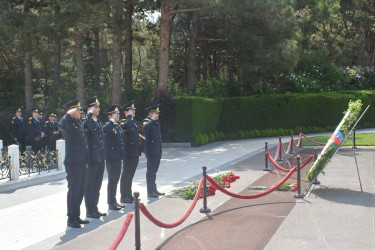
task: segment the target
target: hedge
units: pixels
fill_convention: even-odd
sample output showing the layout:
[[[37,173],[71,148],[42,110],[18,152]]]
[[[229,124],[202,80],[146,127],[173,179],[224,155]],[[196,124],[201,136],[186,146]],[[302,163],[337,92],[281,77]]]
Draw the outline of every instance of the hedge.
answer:
[[[221,131],[225,133],[235,133],[241,130],[246,131],[268,129],[288,128],[295,129],[306,127],[324,127],[328,130],[334,129],[338,124],[342,118],[343,114],[347,107],[349,100],[354,100],[361,99],[365,109],[369,103],[372,107],[367,112],[357,127],[373,127],[375,123],[375,91],[354,91],[337,93],[331,92],[299,94],[277,94],[257,96],[221,98],[216,100],[207,98],[195,97],[179,97],[175,99],[176,117],[173,140],[178,141],[193,141],[195,136],[202,133],[210,133],[215,131]]]
[[[179,97],[175,98],[175,104],[176,120],[174,125],[172,138],[176,141],[192,141],[195,136],[201,133],[207,133],[214,132],[218,124],[219,119],[221,114],[222,107],[221,106],[223,101],[200,97]]]

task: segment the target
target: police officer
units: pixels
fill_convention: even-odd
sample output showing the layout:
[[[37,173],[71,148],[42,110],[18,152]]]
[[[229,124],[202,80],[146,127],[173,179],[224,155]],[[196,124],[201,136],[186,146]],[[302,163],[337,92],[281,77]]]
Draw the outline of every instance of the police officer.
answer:
[[[80,219],[80,206],[83,199],[85,183],[85,169],[87,164],[88,154],[88,147],[83,127],[80,121],[80,109],[81,107],[79,99],[70,102],[65,106],[68,111],[60,121],[59,123],[59,127],[65,140],[65,156],[64,163],[67,174],[68,187],[67,202],[67,214],[68,218],[67,225],[74,228],[80,228],[82,224],[86,224],[90,221]]]
[[[113,105],[106,110],[108,117],[109,121],[105,124],[103,128],[104,134],[104,150],[105,156],[108,175],[107,197],[107,201],[109,209],[114,210],[119,210],[125,206],[118,204],[116,197],[117,185],[119,181],[121,170],[121,161],[123,157],[124,144],[123,143],[123,131],[118,123],[119,119],[119,112],[118,105]]]
[[[124,111],[126,119],[123,119],[120,124],[124,132],[124,140],[125,148],[123,164],[123,169],[120,182],[121,202],[124,203],[134,203],[134,198],[132,194],[132,183],[135,172],[139,162],[139,157],[141,154],[141,147],[139,137],[139,127],[137,121],[134,119],[135,115],[136,109],[134,105],[134,101],[131,101],[120,108]]]
[[[56,149],[56,141],[62,137],[58,128],[58,124],[56,121],[57,116],[54,112],[50,112],[48,115],[48,119],[45,123],[44,125],[44,129],[46,140],[47,149],[51,151],[55,151]]]
[[[44,114],[43,110],[40,110],[39,108],[38,118],[42,126],[43,131],[45,132],[44,129]],[[41,150],[44,152],[46,148],[47,144],[47,139],[45,135],[42,139],[41,137],[41,148],[42,146]]]
[[[25,120],[22,116],[22,110],[21,108],[17,108],[15,112],[15,117],[12,118],[12,129],[13,139],[16,144],[19,143],[21,152],[24,152],[26,149],[26,143],[27,135],[26,124]]]
[[[103,135],[103,129],[102,124],[98,118],[100,110],[100,103],[95,95],[86,102],[88,108],[87,115],[86,119],[83,124],[85,129],[89,152],[87,175],[87,181],[85,194],[86,216],[90,218],[100,218],[100,216],[106,216],[106,213],[99,212],[97,207],[99,200],[100,191],[102,183],[105,165],[104,160]]]
[[[161,140],[160,126],[159,119],[159,104],[158,104],[145,109],[148,111],[148,115],[143,121],[143,129],[145,137],[145,153],[147,160],[147,168],[146,177],[148,197],[157,198],[161,195],[164,195],[164,193],[160,193],[157,189],[156,182],[156,174],[158,170],[162,153]]]
[[[42,123],[39,118],[39,109],[35,108],[31,110],[33,116],[29,118],[28,125],[28,135],[31,145],[31,147],[34,152],[35,153],[42,149],[42,138],[44,138],[44,128]]]

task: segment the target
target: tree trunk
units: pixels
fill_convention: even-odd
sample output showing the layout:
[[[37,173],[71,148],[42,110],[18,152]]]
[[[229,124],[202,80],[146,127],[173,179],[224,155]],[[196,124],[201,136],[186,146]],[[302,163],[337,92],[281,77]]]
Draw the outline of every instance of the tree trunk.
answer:
[[[33,100],[33,95],[32,76],[32,64],[31,53],[29,52],[25,52],[24,63],[24,67],[25,87],[25,96],[26,110],[30,112],[34,105]]]
[[[196,82],[196,76],[197,54],[197,49],[196,42],[198,27],[199,17],[199,13],[197,10],[196,12],[192,12],[191,25],[189,33],[190,37],[189,43],[188,46],[187,77],[187,86],[188,90],[193,90]]]
[[[83,56],[82,39],[82,35],[80,31],[76,30],[74,36],[75,45],[75,49],[77,72],[77,82],[76,97],[80,99],[81,103],[85,103],[84,92],[84,65]]]
[[[25,49],[26,47],[24,58],[24,67],[25,87],[25,98],[26,110],[30,112],[34,105],[33,100],[33,96],[32,75],[32,63],[31,54],[30,49],[31,51],[30,45],[31,41],[30,37],[26,35],[25,42],[26,40]],[[30,12],[30,2],[29,0],[25,0],[24,3],[24,12],[27,16]]]
[[[113,37],[113,47],[112,58],[113,74],[112,95],[112,103],[115,104],[121,104],[121,62],[122,58],[121,47],[121,38],[118,34],[114,34]]]
[[[60,86],[60,55],[61,49],[60,42],[57,37],[56,40],[54,42],[54,67],[53,78],[52,89],[52,93],[51,97],[52,99],[49,106],[52,108],[56,108],[57,106],[58,91]]]
[[[204,45],[202,45],[203,51],[202,69],[202,76],[204,81],[206,81],[208,76],[208,69],[209,55],[207,42],[204,42]]]
[[[169,40],[170,32],[170,13],[169,13],[171,5],[165,1],[161,1],[161,10],[160,33],[160,47],[159,64],[158,87],[158,92],[166,92],[167,88],[168,75],[169,61],[169,44],[170,38]]]
[[[233,44],[234,43],[230,42],[228,44],[228,76],[228,80],[229,82],[233,82],[234,80],[234,49]]]
[[[132,75],[132,35],[133,37],[132,28],[132,19],[133,11],[134,7],[132,3],[132,0],[127,0],[126,2],[125,23],[125,92],[127,96],[131,93],[133,88]]]
[[[99,28],[95,28],[93,29],[94,37],[94,45],[95,49],[94,60],[94,67],[95,73],[94,86],[95,92],[100,91],[100,43]]]

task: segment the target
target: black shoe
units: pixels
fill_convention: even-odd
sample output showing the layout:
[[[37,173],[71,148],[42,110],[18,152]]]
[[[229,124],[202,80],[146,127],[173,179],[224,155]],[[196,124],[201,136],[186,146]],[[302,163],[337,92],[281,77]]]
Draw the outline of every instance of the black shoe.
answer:
[[[130,199],[132,198],[127,197],[123,198],[125,199],[121,199],[121,203],[132,203],[135,201]]]
[[[107,216],[107,213],[105,213],[99,212],[98,210],[96,211],[95,211],[98,215],[103,216]]]
[[[148,197],[153,198],[159,198],[159,195],[154,192],[148,192]]]
[[[67,224],[69,226],[73,228],[81,228],[81,226],[77,220],[75,219],[70,219],[69,217]]]
[[[76,218],[78,219],[76,219],[79,224],[87,224],[90,222],[87,220],[83,220],[79,217]]]
[[[86,217],[91,218],[95,218],[96,219],[100,218],[100,215],[94,211],[90,212],[88,212],[86,213]]]
[[[114,204],[109,204],[108,207],[110,210],[121,210],[121,207],[118,206],[117,203],[112,203]]]
[[[165,193],[162,193],[155,189],[154,193],[156,193],[158,195],[165,195]]]
[[[116,205],[122,208],[126,207],[124,206],[126,205],[122,205],[116,202]]]

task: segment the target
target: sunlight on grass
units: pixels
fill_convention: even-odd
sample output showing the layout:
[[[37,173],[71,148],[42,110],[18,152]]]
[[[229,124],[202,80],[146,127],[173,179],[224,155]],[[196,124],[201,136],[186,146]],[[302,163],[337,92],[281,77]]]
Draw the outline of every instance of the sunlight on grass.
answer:
[[[369,133],[365,134],[356,134],[356,146],[374,146],[375,144],[375,133]],[[326,136],[322,136],[308,137],[312,140],[322,143],[326,143],[331,136],[332,135],[324,135]],[[303,137],[302,145],[305,146],[317,146],[317,145],[311,142],[304,138]],[[347,140],[345,141],[344,146],[352,146],[353,143],[352,136],[349,136]],[[295,140],[296,143],[298,143],[298,140]]]

